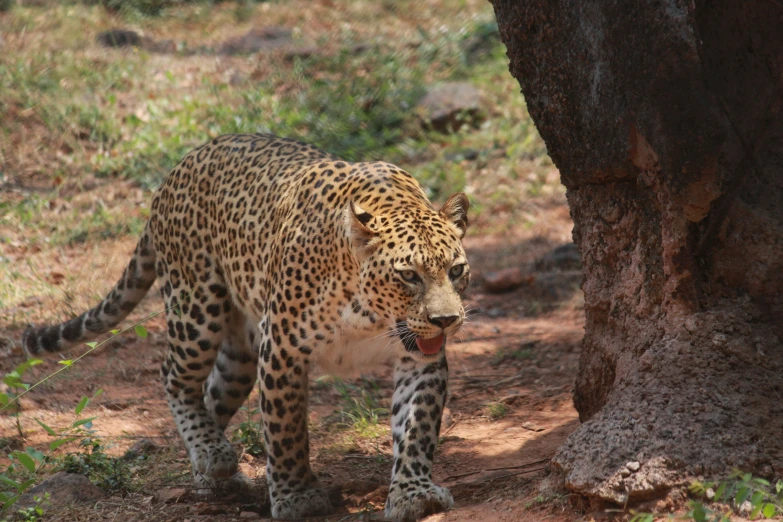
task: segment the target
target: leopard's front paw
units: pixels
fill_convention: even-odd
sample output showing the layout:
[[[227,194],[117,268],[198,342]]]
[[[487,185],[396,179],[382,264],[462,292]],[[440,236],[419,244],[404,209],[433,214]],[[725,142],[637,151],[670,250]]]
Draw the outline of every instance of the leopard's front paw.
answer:
[[[330,515],[333,510],[326,491],[320,488],[311,488],[303,491],[292,493],[277,499],[273,500],[271,512],[273,518],[277,519],[292,520],[315,516],[323,516]]]
[[[396,522],[412,522],[433,514],[448,510],[454,505],[453,497],[447,489],[429,482],[417,484],[415,480],[411,482],[403,483],[396,482],[391,485],[385,508],[385,517]]]

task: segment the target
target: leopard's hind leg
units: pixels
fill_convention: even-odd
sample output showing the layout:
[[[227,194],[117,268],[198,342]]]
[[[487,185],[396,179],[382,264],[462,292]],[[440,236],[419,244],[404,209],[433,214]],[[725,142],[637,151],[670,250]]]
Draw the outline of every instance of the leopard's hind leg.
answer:
[[[166,314],[168,327],[169,353],[162,367],[162,374],[167,400],[178,430],[188,451],[197,486],[210,487],[216,479],[227,479],[237,474],[237,457],[233,447],[224,435],[223,428],[204,402],[204,385],[215,363],[221,345],[227,339],[232,318],[233,306],[230,295],[221,275],[216,270],[185,279],[184,272],[178,263],[159,258],[157,270],[162,286],[161,290],[166,302]]]
[[[225,430],[236,411],[243,405],[253,388],[257,375],[258,347],[258,331],[256,326],[247,320],[241,312],[235,309],[226,334],[217,355],[215,363],[204,386],[204,401],[207,409],[221,430]],[[216,489],[233,491],[250,489],[252,483],[244,474],[238,472],[226,479],[213,478],[202,475],[196,476],[196,485],[203,490],[212,490]]]

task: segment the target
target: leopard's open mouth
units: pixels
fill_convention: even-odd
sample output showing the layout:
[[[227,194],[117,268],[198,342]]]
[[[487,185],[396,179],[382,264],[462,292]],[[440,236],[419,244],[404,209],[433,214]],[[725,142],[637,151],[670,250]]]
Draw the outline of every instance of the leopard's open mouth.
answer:
[[[434,338],[424,339],[414,334],[409,328],[406,321],[398,321],[397,326],[397,330],[400,338],[406,350],[414,353],[418,352],[427,355],[434,355],[440,352],[446,344],[446,336],[442,333]]]

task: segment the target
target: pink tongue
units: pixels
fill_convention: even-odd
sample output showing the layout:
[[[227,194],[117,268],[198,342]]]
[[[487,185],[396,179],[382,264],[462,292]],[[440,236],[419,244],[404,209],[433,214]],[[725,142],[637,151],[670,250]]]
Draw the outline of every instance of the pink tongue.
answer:
[[[442,334],[434,338],[428,339],[417,338],[416,343],[421,352],[429,355],[433,354],[438,353],[443,343],[444,338],[443,334]]]

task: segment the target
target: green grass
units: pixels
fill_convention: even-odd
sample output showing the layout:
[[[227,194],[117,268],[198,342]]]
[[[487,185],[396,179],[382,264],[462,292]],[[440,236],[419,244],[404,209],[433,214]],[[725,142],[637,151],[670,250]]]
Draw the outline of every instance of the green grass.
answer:
[[[489,145],[502,147],[508,156],[544,154],[543,145],[529,120],[512,121],[506,117],[524,108],[520,97],[498,89],[498,77],[504,86],[511,85],[496,27],[486,16],[457,32],[419,30],[408,46],[386,41],[373,42],[366,52],[352,53],[352,35],[342,35],[337,51],[296,60],[260,81],[239,89],[207,77],[180,97],[181,77],[170,72],[149,87],[149,71],[153,59],[145,52],[114,53],[99,60],[78,52],[93,43],[75,27],[76,23],[101,26],[107,16],[100,7],[65,5],[55,7],[48,19],[31,9],[18,8],[10,26],[20,32],[51,27],[56,32],[74,29],[74,35],[59,34],[67,45],[41,53],[17,56],[0,65],[0,88],[11,95],[0,101],[5,111],[30,115],[52,137],[40,145],[47,148],[56,137],[65,142],[77,167],[90,168],[102,174],[116,173],[153,188],[188,150],[214,136],[227,133],[267,131],[306,140],[351,161],[383,159],[417,166],[425,183],[436,187],[445,183],[457,190],[464,186],[464,173],[445,177],[434,173],[446,171],[455,150]],[[467,80],[487,89],[490,100],[501,96],[503,118],[490,118],[481,130],[449,136],[422,132],[414,106],[432,83],[452,79]],[[117,110],[117,93],[137,94],[136,109],[132,114]],[[475,65],[470,58],[478,42],[487,53]],[[276,90],[286,82],[296,85],[292,92],[277,96]],[[140,4],[160,4],[162,0],[136,1]],[[8,135],[13,124],[0,127]]]
[[[266,132],[301,139],[351,161],[382,159],[398,164],[418,178],[435,204],[457,191],[466,190],[472,203],[470,234],[492,233],[536,224],[528,202],[564,193],[552,178],[553,166],[528,114],[516,81],[508,74],[506,58],[490,5],[452,0],[436,7],[407,0],[391,3],[338,1],[338,8],[322,11],[324,28],[310,30],[297,3],[167,2],[163,0],[134,0],[118,12],[96,2],[65,1],[43,7],[16,5],[3,17],[5,50],[0,62],[0,180],[22,189],[0,195],[0,259],[6,244],[18,244],[25,248],[77,247],[140,233],[152,192],[186,152],[220,134]],[[172,38],[181,49],[213,48],[228,37],[240,35],[262,23],[293,27],[296,44],[314,42],[321,52],[288,61],[277,54],[222,58],[206,53],[161,55],[139,50],[105,50],[93,41],[99,31],[128,24],[157,40]],[[425,130],[415,104],[432,85],[451,80],[469,82],[483,91],[485,120],[478,128],[467,126],[450,135]],[[144,191],[136,200],[110,197],[117,186]],[[87,179],[98,179],[88,193],[78,188]],[[0,261],[0,280],[13,269]]]
[[[495,421],[499,420],[505,417],[508,412],[508,407],[504,403],[498,402],[496,403],[492,403],[487,406],[487,413],[490,420]]]
[[[341,406],[337,414],[340,425],[351,429],[358,437],[376,438],[386,433],[387,429],[385,425],[389,414],[389,410],[378,405],[381,392],[379,386],[374,381],[368,380],[361,381],[362,386],[347,383],[340,379],[334,379],[333,386],[340,396]]]

